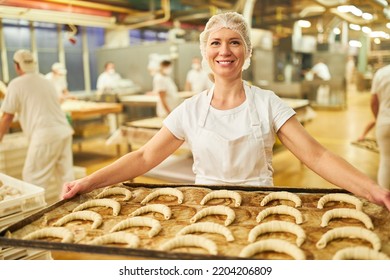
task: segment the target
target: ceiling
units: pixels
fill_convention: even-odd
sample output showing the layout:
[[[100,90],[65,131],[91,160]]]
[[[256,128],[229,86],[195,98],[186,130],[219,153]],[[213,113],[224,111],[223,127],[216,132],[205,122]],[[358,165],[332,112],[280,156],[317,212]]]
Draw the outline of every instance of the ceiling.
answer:
[[[153,28],[170,28],[174,20],[180,21],[182,28],[197,28],[202,29],[208,18],[212,15],[220,11],[234,10],[245,14],[248,9],[252,23],[251,27],[270,30],[279,37],[291,36],[294,24],[297,20],[304,19],[311,21],[311,27],[302,29],[302,33],[314,35],[320,33],[325,33],[337,26],[343,21],[369,27],[373,30],[390,30],[385,28],[385,24],[390,20],[385,15],[390,13],[390,9],[386,0],[241,0],[130,0],[35,0],[25,1],[15,0],[0,0],[0,4],[8,9],[0,9],[0,18],[19,18],[37,21],[44,21],[67,24],[97,26],[108,28],[126,28],[131,29],[148,27]],[[337,5],[354,5],[367,13],[371,13],[374,17],[370,20],[365,20],[351,14],[342,13],[337,11]]]

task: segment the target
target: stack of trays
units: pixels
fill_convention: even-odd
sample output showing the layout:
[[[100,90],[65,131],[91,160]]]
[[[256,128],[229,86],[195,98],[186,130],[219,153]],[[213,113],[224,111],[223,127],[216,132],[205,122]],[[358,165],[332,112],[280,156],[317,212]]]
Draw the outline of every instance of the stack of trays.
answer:
[[[8,175],[13,177],[21,179],[22,177],[22,172],[27,152],[28,146],[28,141],[26,137],[25,137],[23,133],[14,133],[10,134],[6,134],[3,139],[0,148],[0,172]]]
[[[44,189],[9,176],[2,173],[0,173],[0,229],[8,226],[42,209],[46,206],[45,195]],[[33,250],[21,248],[5,247],[0,247],[0,260],[21,259],[50,259],[51,257],[50,252],[39,250]],[[12,191],[5,192],[6,188]]]

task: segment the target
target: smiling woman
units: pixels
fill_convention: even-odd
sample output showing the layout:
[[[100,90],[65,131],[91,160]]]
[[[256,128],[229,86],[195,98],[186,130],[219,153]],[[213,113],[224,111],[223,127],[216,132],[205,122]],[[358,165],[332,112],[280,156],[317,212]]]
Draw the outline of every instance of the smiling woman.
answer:
[[[211,17],[200,37],[200,47],[203,58],[203,64],[214,79],[214,86],[209,90],[204,91],[184,101],[164,119],[162,129],[146,144],[141,148],[124,156],[110,165],[82,179],[64,184],[64,198],[69,198],[78,193],[84,193],[96,188],[114,184],[140,176],[160,163],[181,146],[185,140],[191,149],[194,160],[193,170],[195,174],[195,183],[206,185],[230,185],[273,186],[272,154],[276,134],[280,140],[300,161],[329,182],[346,189],[373,202],[390,208],[390,192],[382,187],[341,158],[323,147],[307,133],[295,116],[295,112],[273,92],[249,85],[242,79],[242,71],[248,67],[253,47],[249,38],[249,28],[243,16],[234,12],[228,12]]]

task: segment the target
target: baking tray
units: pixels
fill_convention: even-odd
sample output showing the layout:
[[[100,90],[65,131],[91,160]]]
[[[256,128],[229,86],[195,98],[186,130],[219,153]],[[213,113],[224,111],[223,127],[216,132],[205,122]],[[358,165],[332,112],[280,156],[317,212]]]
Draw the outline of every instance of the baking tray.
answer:
[[[50,224],[60,217],[70,212],[74,207],[101,192],[104,189],[98,189],[84,195],[77,196],[71,199],[60,201],[2,230],[0,234],[0,247],[9,246],[61,251],[91,253],[151,259],[240,259],[238,255],[241,249],[248,244],[247,235],[251,228],[257,225],[255,218],[260,211],[267,207],[281,204],[294,205],[289,201],[272,201],[264,207],[260,206],[261,199],[270,192],[277,191],[288,191],[298,194],[302,200],[302,207],[298,208],[303,214],[305,222],[301,225],[308,237],[301,247],[305,253],[307,259],[330,259],[337,250],[347,246],[371,246],[368,242],[358,239],[345,239],[330,242],[325,249],[319,250],[315,248],[315,244],[324,233],[330,229],[343,225],[354,226],[362,226],[361,222],[353,219],[333,219],[325,229],[320,226],[322,214],[331,208],[345,207],[352,208],[353,206],[346,203],[329,202],[324,209],[316,209],[318,198],[327,193],[346,193],[346,191],[338,189],[314,189],[283,187],[271,187],[265,188],[241,186],[207,186],[187,184],[157,184],[125,183],[121,186],[131,189],[135,196],[129,202],[121,202],[122,208],[120,215],[115,218],[111,216],[112,209],[105,209],[99,212],[105,219],[101,230],[91,230],[75,243],[62,243],[54,241],[32,240],[23,240],[21,232],[29,232],[43,223]],[[184,192],[184,202],[180,206],[174,197],[164,196],[155,199],[149,203],[162,203],[168,205],[172,209],[173,217],[166,221],[156,213],[149,213],[144,216],[152,215],[153,218],[159,219],[163,227],[163,231],[152,240],[147,237],[145,229],[138,229],[142,248],[133,249],[120,246],[94,245],[85,244],[91,234],[95,237],[106,232],[116,223],[141,206],[140,202],[145,196],[156,188],[163,188],[166,187],[176,187]],[[158,246],[175,236],[176,232],[182,227],[189,224],[189,220],[195,212],[204,207],[221,204],[228,206],[236,211],[236,219],[229,227],[237,239],[233,242],[226,242],[223,237],[215,234],[201,233],[201,235],[213,240],[218,246],[218,255],[205,254],[201,249],[183,248],[169,252],[158,250]],[[384,208],[363,200],[364,204],[363,211],[371,217],[375,227],[374,231],[381,239],[383,252],[390,256],[390,234],[388,230],[390,223],[390,216],[388,211]],[[240,207],[234,207],[234,202],[230,199],[215,199],[202,206],[198,203],[210,190],[226,189],[238,191],[244,199]],[[273,252],[267,252],[256,256],[256,258],[273,259],[285,259],[286,255]],[[74,226],[72,221],[65,226],[79,230],[90,229],[90,222],[80,222]],[[273,238],[280,238],[295,243],[295,236],[288,233],[272,233]],[[225,216],[208,216],[199,221],[213,221],[223,224]],[[271,219],[291,221],[292,217],[283,215],[272,215]],[[13,233],[13,238],[6,237],[8,232]],[[269,238],[266,234],[257,240]]]

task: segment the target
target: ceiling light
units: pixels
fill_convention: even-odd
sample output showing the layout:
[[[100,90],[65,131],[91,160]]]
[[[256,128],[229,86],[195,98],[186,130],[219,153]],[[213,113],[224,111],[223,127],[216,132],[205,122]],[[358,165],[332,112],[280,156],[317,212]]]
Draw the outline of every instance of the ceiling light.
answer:
[[[349,28],[356,31],[360,31],[361,29],[360,25],[354,24],[349,24]]]
[[[378,38],[375,38],[374,41],[375,44],[380,44],[381,42],[382,41]]]
[[[389,30],[390,29],[390,22],[386,24],[386,26]]]
[[[370,33],[370,37],[377,38],[390,39],[390,35],[387,33],[383,31],[374,31]]]
[[[369,27],[365,26],[362,27],[362,32],[366,33],[367,34],[371,33],[372,31],[373,30]]]
[[[299,20],[298,22],[298,26],[302,27],[303,28],[307,28],[311,27],[311,22],[306,20]]]
[[[349,46],[352,47],[360,48],[362,47],[362,43],[360,41],[354,40],[350,40],[349,42]]]
[[[363,19],[368,20],[372,20],[373,19],[373,15],[369,13],[363,13],[362,16]]]
[[[360,9],[353,5],[345,5],[341,6],[338,6],[336,10],[342,13],[349,13],[347,12],[354,14],[354,15],[359,17],[363,15],[363,13]]]
[[[341,32],[340,28],[337,27],[333,29],[333,33],[337,35],[341,34]]]

